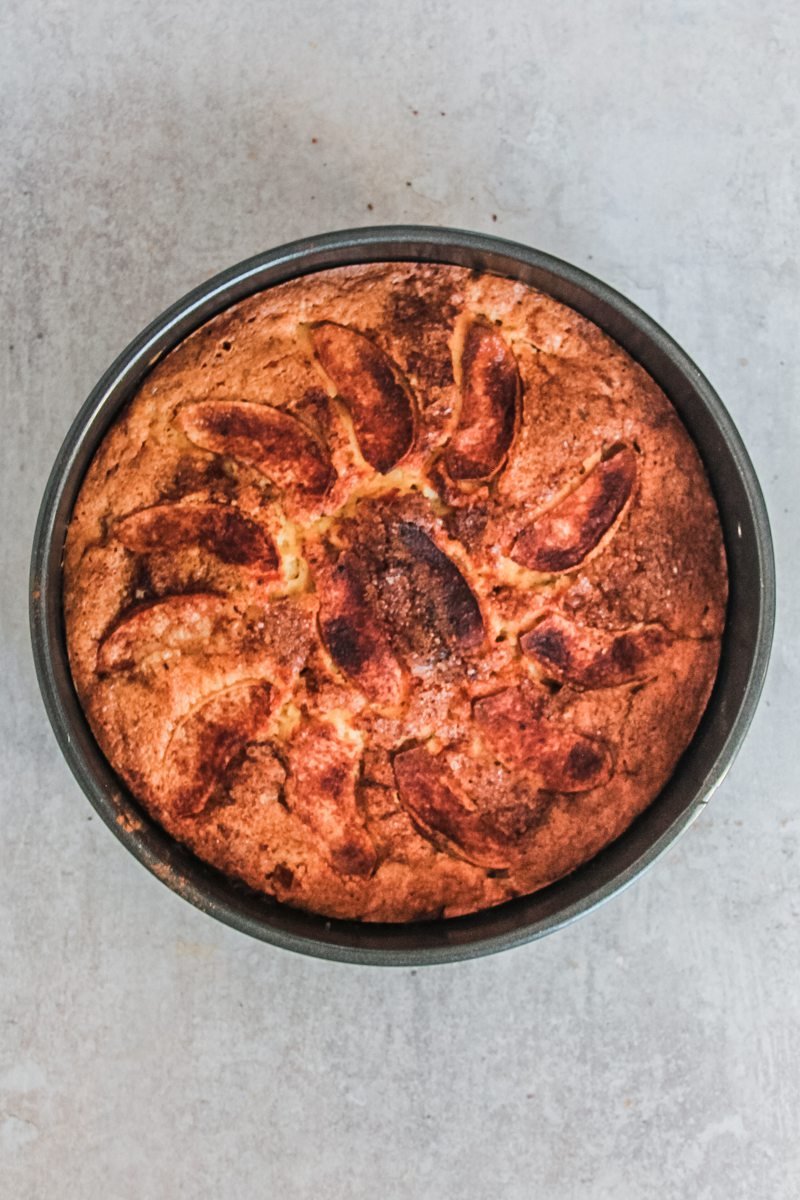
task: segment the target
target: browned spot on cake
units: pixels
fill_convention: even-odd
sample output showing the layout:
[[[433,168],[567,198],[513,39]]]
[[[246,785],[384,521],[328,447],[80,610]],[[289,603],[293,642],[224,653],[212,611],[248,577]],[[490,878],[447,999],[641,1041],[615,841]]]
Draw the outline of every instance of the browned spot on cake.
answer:
[[[579,486],[520,533],[514,544],[511,557],[517,562],[533,570],[555,574],[575,568],[596,548],[622,511],[631,495],[636,476],[636,455],[632,449],[626,447],[599,463]]]
[[[293,885],[294,879],[294,873],[290,867],[284,863],[278,862],[268,877],[275,883],[277,887],[284,891],[289,891]]]
[[[496,472],[504,460],[514,436],[521,386],[515,357],[504,339],[489,323],[477,319],[471,325],[466,335],[461,360],[461,406],[458,424],[445,452],[445,463],[452,478],[456,480],[476,480],[488,478]]]
[[[268,405],[242,401],[209,400],[186,403],[179,411],[176,420],[188,438],[201,448],[251,464],[282,488],[293,489],[314,496],[322,496],[332,481],[333,471],[328,452],[321,439],[296,417]]]
[[[361,452],[365,460],[379,472],[386,473],[404,457],[410,448],[414,437],[414,407],[407,384],[401,380],[399,369],[375,343],[357,331],[331,322],[324,322],[312,327],[311,335],[314,350],[320,365],[333,384],[350,415]]]
[[[409,373],[415,377],[421,388],[420,401],[424,407],[428,399],[429,389],[452,387],[454,382],[452,358],[449,343],[452,324],[459,312],[452,302],[451,288],[445,283],[438,281],[435,273],[426,275],[424,269],[418,287],[397,290],[391,295],[388,308],[389,329],[406,342],[406,361]]]
[[[461,507],[455,508],[444,517],[444,522],[450,536],[460,542],[467,551],[472,551],[479,547],[484,537],[488,521],[488,510],[486,504],[479,501],[468,503]]]

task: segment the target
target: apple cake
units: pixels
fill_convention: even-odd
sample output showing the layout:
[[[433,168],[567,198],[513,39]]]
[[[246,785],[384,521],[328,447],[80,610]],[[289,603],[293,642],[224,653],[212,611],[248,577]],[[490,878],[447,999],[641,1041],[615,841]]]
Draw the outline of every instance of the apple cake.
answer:
[[[716,676],[728,579],[718,514],[698,453],[669,401],[647,373],[591,322],[523,283],[442,264],[380,263],[313,273],[254,295],[206,323],[154,367],[103,440],[82,484],[67,536],[64,575],[65,629],[75,686],[96,740],[115,772],[152,817],[203,861],[279,901],[330,917],[399,922],[470,913],[537,890],[578,867],[620,834],[658,794],[693,736]]]

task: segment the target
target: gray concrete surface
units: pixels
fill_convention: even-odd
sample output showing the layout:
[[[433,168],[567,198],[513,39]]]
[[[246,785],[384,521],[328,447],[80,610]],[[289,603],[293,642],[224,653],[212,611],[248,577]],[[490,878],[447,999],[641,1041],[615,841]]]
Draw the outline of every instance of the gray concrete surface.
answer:
[[[651,3],[325,2],[6,0],[0,13],[2,112],[2,384],[0,606],[3,625],[0,845],[0,1196],[30,1198],[411,1198],[789,1200],[800,1195],[800,958],[798,876],[798,267],[800,18],[792,0]],[[261,946],[204,918],[148,876],[98,823],[62,762],[44,717],[29,658],[25,578],[36,509],[49,467],[74,412],[104,367],[149,318],[215,270],[295,235],[371,222],[436,222],[496,232],[539,246],[589,268],[650,310],[696,358],[725,398],[749,445],[771,506],[781,579],[778,637],[765,698],[737,763],[706,814],[651,874],[595,915],[533,947],[455,967],[387,972],[317,963]]]

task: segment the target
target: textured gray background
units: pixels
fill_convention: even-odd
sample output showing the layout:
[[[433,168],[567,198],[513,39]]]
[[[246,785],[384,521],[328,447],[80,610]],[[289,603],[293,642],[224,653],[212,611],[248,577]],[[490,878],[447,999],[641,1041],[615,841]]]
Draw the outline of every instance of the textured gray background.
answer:
[[[325,3],[6,0],[2,6],[2,424],[0,606],[3,621],[0,989],[0,1196],[118,1200],[164,1197],[484,1198],[796,1198],[800,1192],[800,973],[798,969],[797,520],[799,19],[794,1],[502,3],[436,2]],[[386,972],[309,961],[251,942],[190,909],[129,858],[92,813],[60,759],[36,690],[28,646],[25,575],[36,510],[49,467],[72,416],[104,367],[149,318],[213,271],[293,236],[376,221],[442,223],[506,234],[586,266],[640,303],[685,345],[719,389],[750,446],[771,509],[782,583],[777,641],[766,695],[744,750],[709,810],[659,866],[624,895],[565,932],[503,956],[452,967]]]

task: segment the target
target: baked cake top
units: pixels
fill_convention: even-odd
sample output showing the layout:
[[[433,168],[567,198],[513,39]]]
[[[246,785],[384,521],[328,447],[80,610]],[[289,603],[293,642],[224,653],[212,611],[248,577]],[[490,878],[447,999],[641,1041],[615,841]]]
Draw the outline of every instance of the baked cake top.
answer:
[[[166,829],[219,869],[289,903],[328,915],[399,921],[470,912],[541,887],[577,867],[620,833],[662,788],[696,728],[715,676],[726,601],[726,570],[718,516],[696,449],[667,399],[648,375],[588,320],[523,284],[450,266],[382,263],[311,274],[254,296],[211,320],[155,367],[101,444],[83,483],[67,536],[64,601],[74,682],[98,742],[120,777]]]

